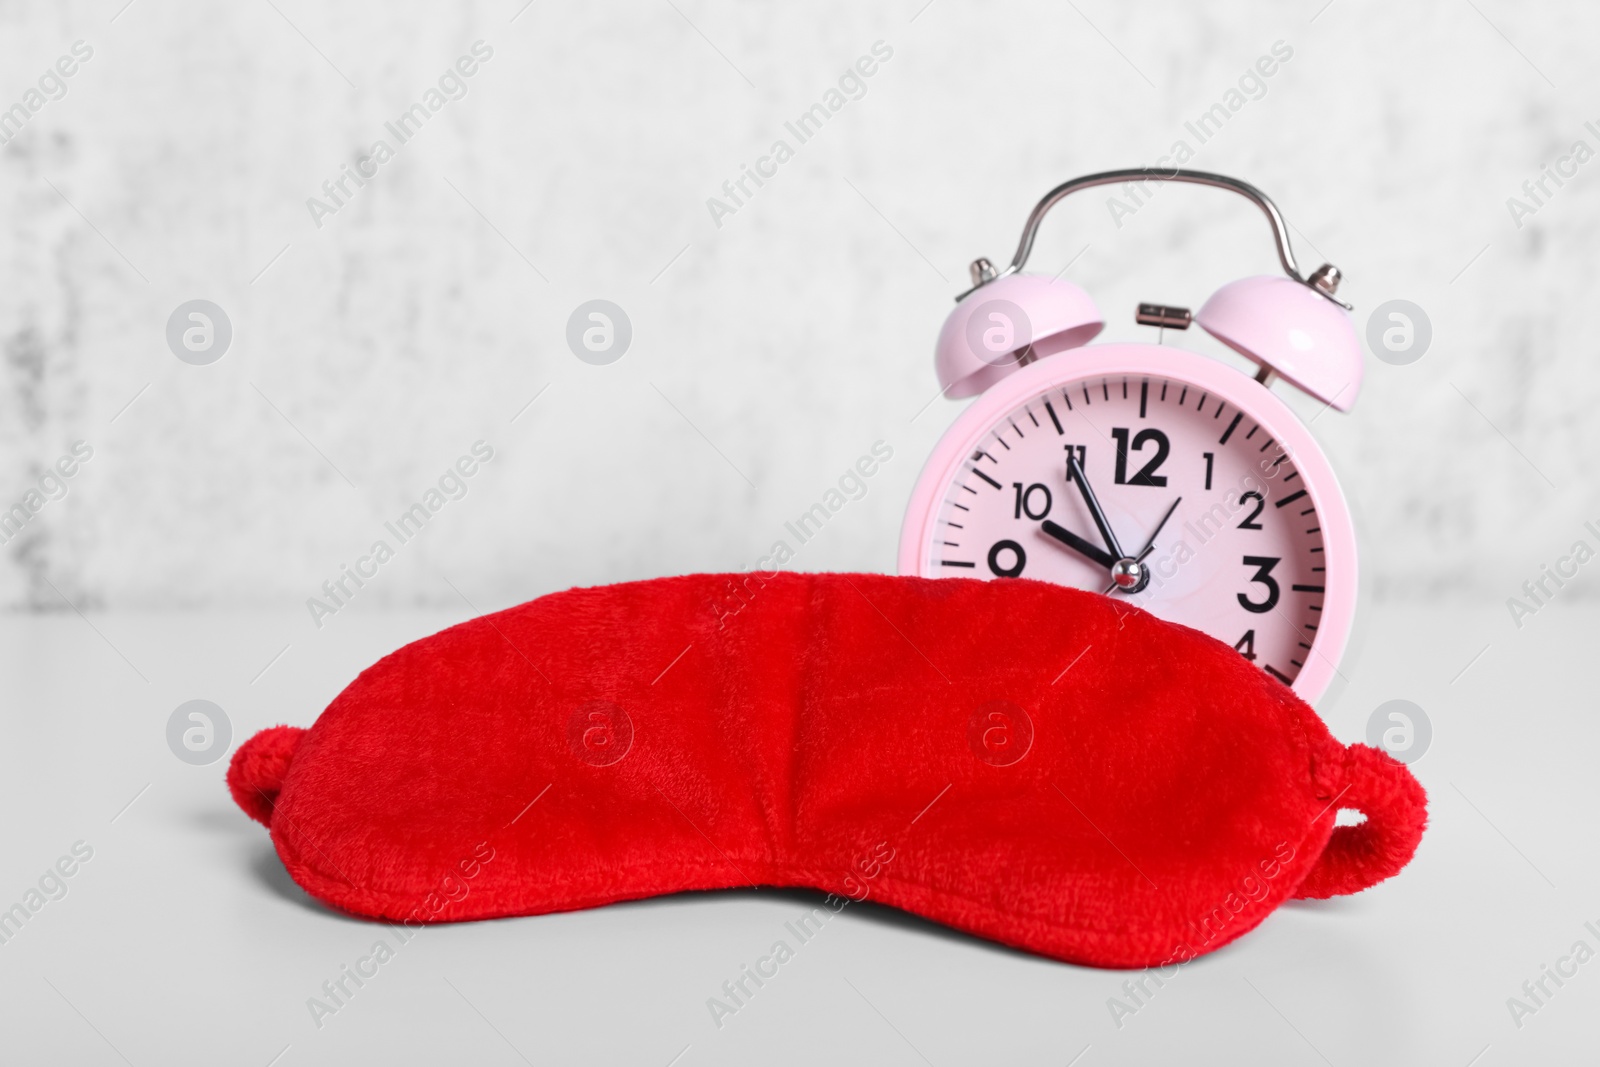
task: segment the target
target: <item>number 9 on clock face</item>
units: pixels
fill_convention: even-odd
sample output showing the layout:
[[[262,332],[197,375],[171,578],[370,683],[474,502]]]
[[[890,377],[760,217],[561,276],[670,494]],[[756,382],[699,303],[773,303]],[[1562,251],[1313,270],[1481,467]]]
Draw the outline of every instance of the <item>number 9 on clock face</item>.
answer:
[[[1040,361],[1013,374],[975,401],[945,435],[920,477],[902,534],[900,569],[927,577],[1030,578],[1105,593],[1221,640],[1310,701],[1320,694],[1334,675],[1351,620],[1356,590],[1355,542],[1348,512],[1331,468],[1306,428],[1283,403],[1255,381],[1224,365],[1182,350],[1137,344],[1109,344]]]

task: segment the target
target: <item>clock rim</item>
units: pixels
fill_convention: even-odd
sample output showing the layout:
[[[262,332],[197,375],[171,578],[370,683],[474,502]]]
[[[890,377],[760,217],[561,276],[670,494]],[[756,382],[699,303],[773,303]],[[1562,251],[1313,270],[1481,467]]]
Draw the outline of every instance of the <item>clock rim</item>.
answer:
[[[1249,376],[1229,366],[1189,350],[1137,342],[1109,342],[1070,350],[1024,367],[989,388],[964,409],[940,437],[918,476],[903,519],[897,565],[899,574],[945,579],[953,576],[931,574],[928,564],[929,531],[943,502],[944,491],[969,451],[993,428],[995,421],[1028,398],[1065,383],[1103,375],[1155,376],[1176,379],[1201,388],[1250,413],[1273,438],[1290,446],[1296,466],[1319,515],[1327,570],[1322,616],[1312,650],[1291,689],[1310,704],[1328,690],[1346,650],[1355,613],[1359,576],[1359,560],[1352,516],[1336,473],[1309,428],[1283,400]]]

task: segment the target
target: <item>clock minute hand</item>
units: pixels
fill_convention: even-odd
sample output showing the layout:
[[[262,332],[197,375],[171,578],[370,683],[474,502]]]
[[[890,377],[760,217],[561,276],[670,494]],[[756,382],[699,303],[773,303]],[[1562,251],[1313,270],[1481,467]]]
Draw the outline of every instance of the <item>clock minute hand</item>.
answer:
[[[1075,452],[1069,452],[1068,459],[1069,470],[1088,508],[1106,546],[1112,557],[1112,564],[1126,557],[1111,529],[1109,522],[1086,478],[1083,467]]]
[[[1118,561],[1103,549],[1051,520],[1047,519],[1041,523],[1041,529],[1044,533],[1094,562],[1109,569]]]

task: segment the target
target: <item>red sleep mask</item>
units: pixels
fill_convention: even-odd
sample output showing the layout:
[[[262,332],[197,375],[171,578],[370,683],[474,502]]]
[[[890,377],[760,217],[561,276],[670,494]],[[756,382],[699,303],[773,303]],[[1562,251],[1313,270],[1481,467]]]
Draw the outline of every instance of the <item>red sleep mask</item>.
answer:
[[[842,574],[693,575],[556,593],[411,643],[360,674],[307,730],[280,726],[258,733],[235,752],[227,780],[238,805],[267,826],[288,873],[310,894],[349,913],[410,923],[542,914],[682,891],[758,885],[808,887],[854,900],[869,898],[971,933],[1065,961],[1112,967],[1165,966],[1217,948],[1253,928],[1285,899],[1353,893],[1397,873],[1415,853],[1426,820],[1426,794],[1405,766],[1369,746],[1340,744],[1306,703],[1222,643],[1104,596],[1022,579],[990,582]],[[1364,823],[1334,827],[1340,808],[1363,811]]]

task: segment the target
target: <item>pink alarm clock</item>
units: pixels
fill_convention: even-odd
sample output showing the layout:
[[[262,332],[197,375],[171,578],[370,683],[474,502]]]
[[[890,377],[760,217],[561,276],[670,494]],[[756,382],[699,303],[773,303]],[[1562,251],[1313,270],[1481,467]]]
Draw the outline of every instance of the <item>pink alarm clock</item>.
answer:
[[[899,552],[899,571],[928,577],[1033,578],[1102,592],[1221,639],[1310,702],[1335,678],[1353,616],[1357,589],[1357,547],[1349,511],[1333,470],[1304,423],[1269,388],[1277,376],[1342,412],[1353,406],[1363,375],[1362,352],[1346,305],[1335,297],[1341,274],[1329,264],[1301,277],[1281,214],[1259,189],[1225,176],[1184,170],[1132,169],[1088,175],[1057,186],[1032,210],[1011,265],[1001,273],[981,257],[972,264],[973,288],[962,294],[937,338],[936,370],[947,397],[979,396],[945,433],[920,475],[905,518]],[[1135,321],[1162,329],[1186,329],[1192,321],[1260,367],[1254,377],[1196,353],[1156,343],[1089,343],[1103,328],[1102,316],[1085,290],[1061,279],[1022,272],[1044,215],[1061,199],[1080,189],[1129,181],[1183,181],[1230,190],[1257,204],[1271,225],[1284,275],[1251,277],[1225,284],[1193,315],[1181,307],[1140,304]]]

